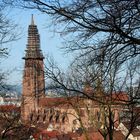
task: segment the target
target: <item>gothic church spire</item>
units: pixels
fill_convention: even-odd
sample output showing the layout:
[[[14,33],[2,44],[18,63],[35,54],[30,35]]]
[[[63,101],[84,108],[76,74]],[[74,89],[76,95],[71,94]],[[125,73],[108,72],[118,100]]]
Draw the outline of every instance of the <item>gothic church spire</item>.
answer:
[[[31,18],[31,23],[28,28],[28,37],[27,48],[25,56],[23,59],[44,59],[43,55],[40,49],[40,35],[39,35],[37,27],[34,23],[34,19],[33,14]]]
[[[38,26],[34,24],[33,14],[31,18],[31,23],[28,28],[28,39],[26,47],[26,53],[24,58],[25,62],[23,77],[23,82],[22,97],[21,114],[21,118],[24,122],[29,121],[30,116],[33,111],[36,114],[38,112],[40,99],[44,97],[45,95],[45,88],[44,69],[44,64],[43,59],[44,59],[43,55],[41,51],[40,44],[40,38],[37,27]]]

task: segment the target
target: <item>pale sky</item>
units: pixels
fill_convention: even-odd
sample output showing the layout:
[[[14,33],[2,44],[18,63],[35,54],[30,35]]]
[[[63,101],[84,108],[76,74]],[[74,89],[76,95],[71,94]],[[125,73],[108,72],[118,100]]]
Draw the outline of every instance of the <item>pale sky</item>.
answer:
[[[21,58],[24,56],[27,42],[28,26],[31,22],[31,14],[34,14],[34,19],[39,31],[41,43],[41,48],[43,53],[46,58],[48,53],[49,55],[54,57],[54,59],[58,64],[58,65],[64,69],[66,69],[69,63],[70,57],[70,56],[64,54],[60,48],[63,44],[63,41],[59,35],[59,34],[53,32],[51,28],[47,27],[48,26],[50,25],[50,17],[44,14],[44,15],[37,11],[25,10],[27,11],[25,11],[21,9],[15,10],[14,10],[9,14],[8,15],[17,25],[18,23],[18,31],[21,31],[21,39],[20,39],[15,42],[10,43],[5,45],[5,46],[9,48],[10,52],[10,56],[6,59],[3,59],[2,64],[1,62],[1,67],[4,71],[8,71],[9,74],[7,78],[8,79],[7,82],[9,84],[18,84],[20,85],[22,81],[22,75],[24,64],[24,60]],[[43,60],[47,66],[47,62],[45,62],[47,60]]]

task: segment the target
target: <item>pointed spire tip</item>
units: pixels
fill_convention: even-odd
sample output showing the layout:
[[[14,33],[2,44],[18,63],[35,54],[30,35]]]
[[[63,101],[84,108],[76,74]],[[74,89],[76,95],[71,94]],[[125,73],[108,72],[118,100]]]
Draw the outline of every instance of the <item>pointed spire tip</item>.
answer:
[[[34,17],[32,13],[31,21],[31,25],[34,25]]]

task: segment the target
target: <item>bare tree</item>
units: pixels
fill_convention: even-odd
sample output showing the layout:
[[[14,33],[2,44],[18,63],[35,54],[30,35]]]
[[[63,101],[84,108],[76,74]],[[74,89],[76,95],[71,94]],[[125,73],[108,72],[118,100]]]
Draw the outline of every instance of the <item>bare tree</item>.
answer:
[[[8,19],[8,12],[7,14],[8,5],[6,5],[2,0],[0,3],[0,64],[1,62],[1,58],[6,58],[8,55],[8,48],[4,46],[6,45],[4,44],[17,40],[19,36],[18,32],[16,32],[17,25],[13,23],[14,22],[10,19]],[[5,82],[6,80],[6,75],[8,75],[4,72],[3,71],[1,67],[0,70],[0,91],[4,89],[6,84]]]
[[[8,49],[9,48],[5,47],[5,44],[9,43],[9,42],[17,40],[18,36],[18,32],[17,34],[16,29],[17,25],[14,24],[11,19],[8,19],[8,14],[6,12],[7,8],[8,8],[6,4],[1,1],[0,3],[0,63],[2,59],[1,58],[6,58],[8,55]],[[19,110],[14,110],[12,105],[10,106],[1,106],[0,109],[0,136],[2,139],[7,138],[8,134],[11,130],[15,129],[19,126],[17,126],[20,116]],[[2,90],[2,92],[6,90],[4,89],[8,90],[6,83],[6,81],[7,73],[5,73],[0,67],[0,93]]]
[[[18,108],[14,108],[14,107],[13,105],[9,106],[8,105],[6,106],[1,106],[0,109],[0,119],[1,123],[0,127],[1,131],[0,134],[1,132],[1,138],[3,139],[7,137],[9,132],[17,127],[18,121],[19,121],[19,117],[20,115],[19,110]]]
[[[31,128],[30,126],[22,124],[20,118],[20,107],[17,107],[13,105],[2,105],[4,106],[0,106],[0,138],[2,139],[6,139],[10,140],[13,139],[18,140],[29,139],[31,135],[32,133],[33,135],[36,131],[36,129],[35,128]]]
[[[94,0],[96,1],[88,0],[77,0],[65,1],[56,0],[52,1],[38,0],[21,0],[20,3],[24,7],[32,9],[37,9],[44,13],[48,14],[52,16],[53,22],[58,28],[62,35],[68,36],[68,45],[64,49],[68,52],[78,51],[80,52],[77,58],[74,60],[78,62],[75,67],[75,65],[71,65],[72,69],[65,74],[57,67],[50,63],[51,67],[46,69],[46,76],[52,80],[51,84],[51,88],[64,95],[70,96],[75,95],[80,95],[90,100],[98,102],[101,106],[103,105],[107,111],[107,121],[104,131],[100,132],[105,136],[109,133],[109,140],[113,139],[114,123],[112,118],[113,114],[112,108],[112,104],[114,100],[112,97],[112,93],[118,91],[123,91],[125,84],[128,85],[127,81],[130,81],[126,78],[129,76],[123,77],[118,74],[119,73],[123,74],[124,69],[128,69],[126,65],[122,65],[129,59],[133,60],[139,58],[140,50],[140,38],[139,34],[140,26],[139,28],[140,0],[130,0],[132,1],[124,0],[106,0]],[[129,106],[134,103],[136,107],[139,100],[139,91],[136,96],[129,95],[131,98],[126,102],[124,99],[119,101],[124,102],[133,110],[133,107]],[[83,90],[85,83],[89,83],[94,90],[93,94],[92,96]],[[111,96],[110,100],[106,102],[102,99],[106,96]],[[120,102],[115,105],[123,105]],[[136,77],[136,75],[132,75],[131,77]],[[18,2],[16,0],[16,5]],[[131,81],[131,85],[133,84]]]
[[[63,48],[69,52],[77,50],[80,50],[82,54],[80,56],[92,54],[92,59],[88,62],[92,64],[96,60],[103,56],[105,60],[109,62],[108,67],[113,64],[116,58],[122,63],[128,59],[135,57],[140,54],[140,39],[139,32],[140,28],[139,24],[140,4],[139,0],[130,0],[132,1],[124,0],[111,0],[113,1],[107,0],[77,0],[65,1],[67,0],[62,1],[58,0],[51,1],[41,0],[21,0],[11,4],[19,4],[27,8],[33,9],[37,9],[42,12],[51,15],[53,25],[57,26],[56,30],[58,30],[61,34],[66,36],[69,35],[69,38],[66,38],[69,44]],[[102,53],[98,50],[103,50],[103,53]],[[95,51],[97,55],[93,55]]]
[[[99,131],[102,136],[106,139],[109,137],[110,140],[113,140],[114,133],[116,125],[117,125],[121,122],[127,122],[131,126],[128,135],[126,136],[126,140],[129,136],[135,129],[139,124],[139,113],[140,112],[136,111],[139,104],[139,59],[131,61],[124,66],[118,65],[118,61],[116,59],[116,64],[112,65],[107,75],[102,71],[103,67],[101,64],[87,65],[85,57],[84,61],[83,59],[74,63],[69,67],[69,71],[65,73],[58,68],[53,61],[49,61],[50,67],[46,67],[46,76],[49,81],[50,79],[50,85],[48,85],[48,89],[55,91],[62,96],[71,97],[75,98],[76,95],[79,99],[79,103],[77,100],[77,104],[71,104],[76,112],[82,128],[85,130],[85,134],[87,134],[86,128],[90,126],[94,127],[95,129]],[[81,105],[84,106],[87,118],[91,122],[87,125],[83,123],[80,115]],[[135,88],[135,92],[131,89],[136,81],[137,83],[137,88]],[[85,99],[95,104],[91,108],[90,103],[86,102],[83,102]],[[98,112],[93,111],[98,105]],[[87,137],[88,140],[88,134]],[[82,99],[82,104],[81,102]]]

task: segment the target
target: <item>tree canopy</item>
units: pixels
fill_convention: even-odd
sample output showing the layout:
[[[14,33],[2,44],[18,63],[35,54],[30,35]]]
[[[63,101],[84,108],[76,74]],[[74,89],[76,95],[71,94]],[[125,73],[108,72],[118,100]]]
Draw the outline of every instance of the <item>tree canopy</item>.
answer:
[[[132,1],[124,0],[83,0],[73,0],[69,1],[63,0],[65,1],[55,0],[52,1],[48,0],[21,0],[20,3],[23,6],[28,8],[37,9],[44,13],[51,15],[53,19],[53,24],[59,27],[58,30],[61,31],[62,35],[70,35],[69,41],[72,42],[67,46],[65,48],[67,51],[82,50],[83,54],[86,55],[91,53],[97,51],[96,55],[93,55],[93,61],[101,57],[108,61],[112,64],[116,58],[121,63],[140,54],[140,33],[139,35],[140,27],[139,23],[140,19],[140,0],[130,0]]]

